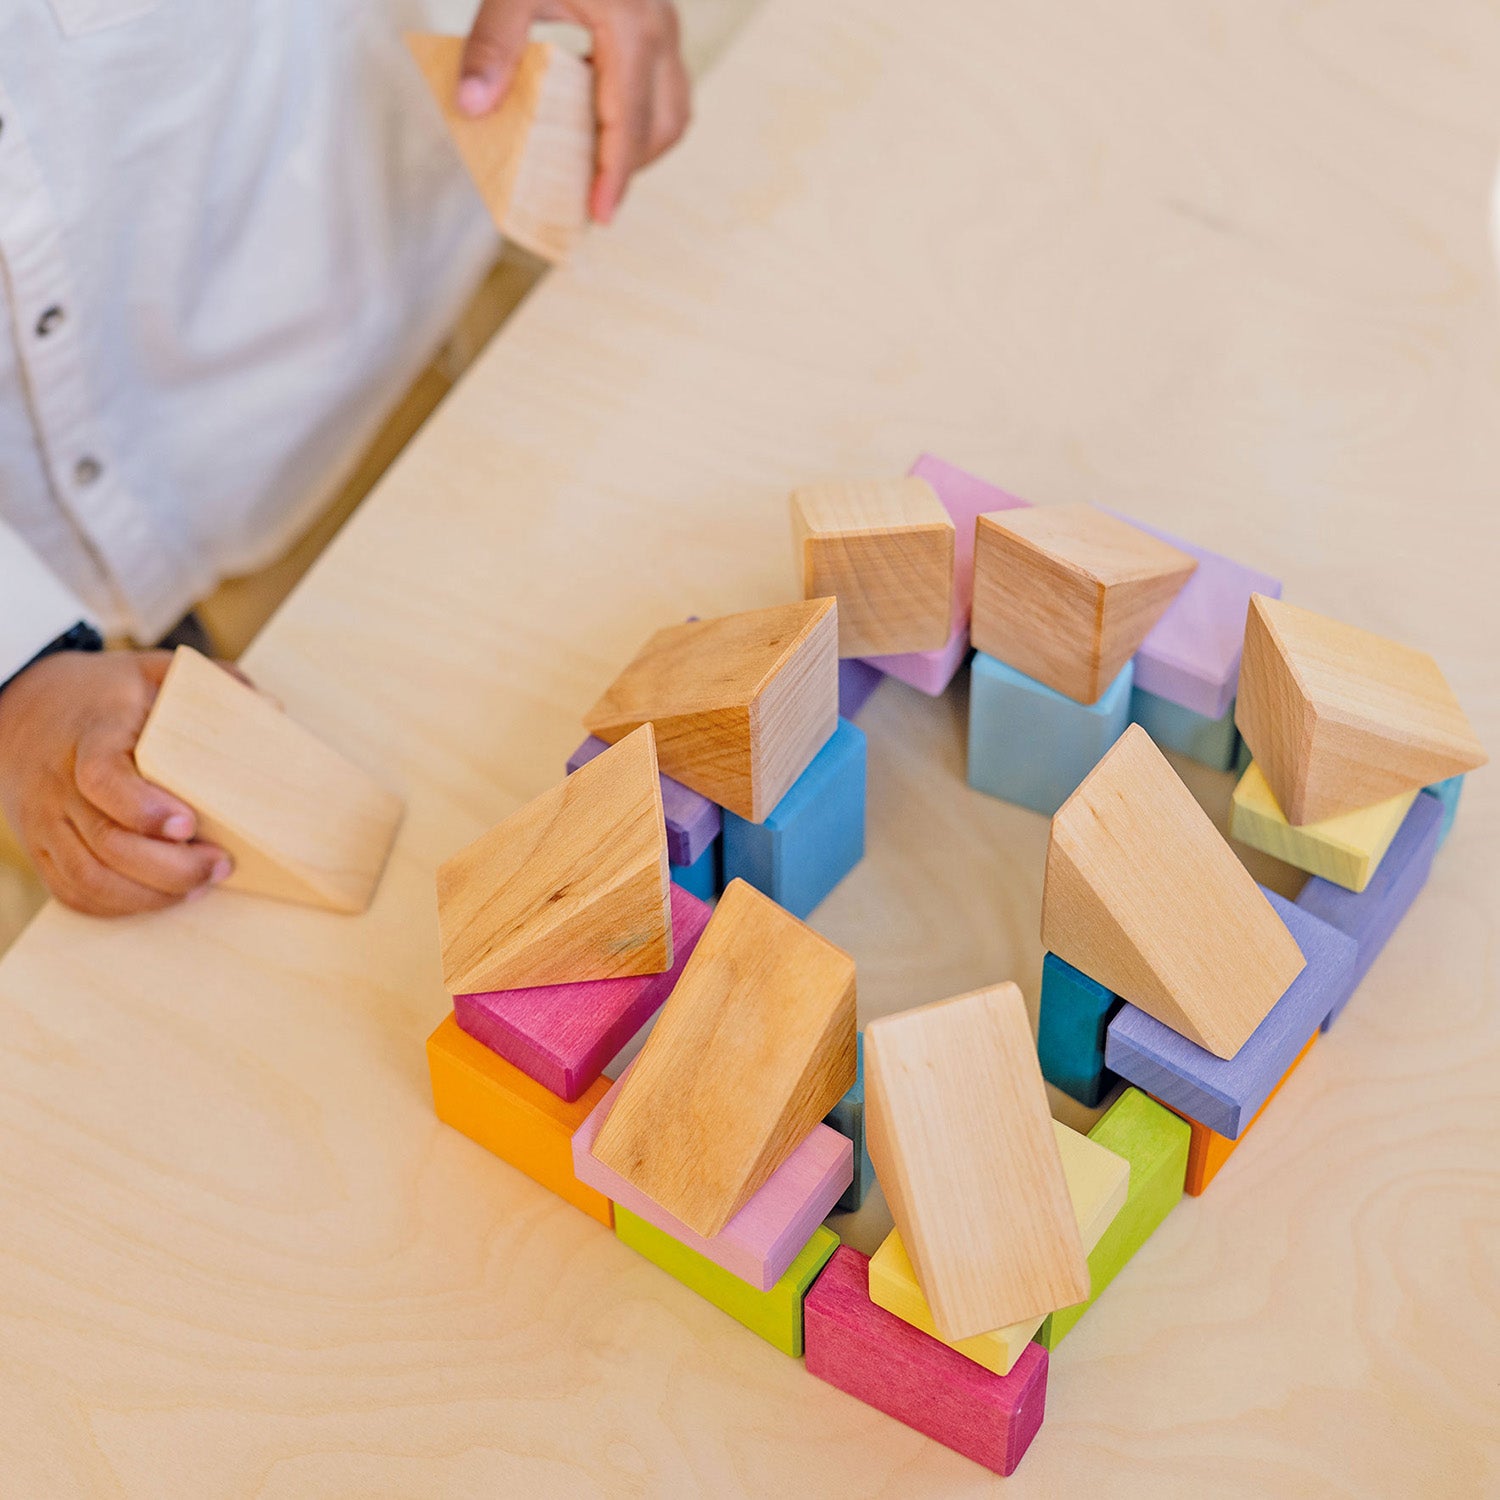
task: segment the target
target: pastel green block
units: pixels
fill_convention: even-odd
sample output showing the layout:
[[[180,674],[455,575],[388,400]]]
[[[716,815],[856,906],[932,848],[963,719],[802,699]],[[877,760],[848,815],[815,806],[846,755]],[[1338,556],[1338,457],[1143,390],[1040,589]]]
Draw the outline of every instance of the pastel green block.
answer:
[[[1191,1130],[1187,1122],[1136,1088],[1128,1088],[1089,1133],[1089,1138],[1126,1159],[1131,1167],[1126,1203],[1087,1258],[1092,1290],[1089,1300],[1049,1315],[1035,1339],[1052,1351],[1166,1217],[1183,1195]]]
[[[781,1351],[799,1359],[803,1353],[803,1305],[806,1294],[840,1242],[838,1235],[824,1226],[820,1226],[770,1291],[761,1291],[617,1204],[615,1208],[615,1230],[620,1240]]]

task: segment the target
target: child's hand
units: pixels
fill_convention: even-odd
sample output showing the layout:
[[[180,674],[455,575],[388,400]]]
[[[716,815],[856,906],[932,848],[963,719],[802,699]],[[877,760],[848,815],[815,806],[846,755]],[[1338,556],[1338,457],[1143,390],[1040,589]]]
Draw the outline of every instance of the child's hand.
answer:
[[[229,875],[232,865],[222,849],[193,841],[197,821],[187,805],[138,776],[131,753],[171,660],[170,652],[111,652],[103,654],[58,653],[29,666],[0,693],[0,804],[54,896],[75,909],[97,915],[119,915],[161,908],[202,892]]]
[[[565,20],[580,23],[592,32],[599,134],[596,176],[589,211],[597,222],[608,223],[622,199],[630,175],[669,149],[685,132],[691,113],[691,87],[681,55],[677,14],[669,0],[482,0],[464,51],[457,104],[463,112],[476,117],[490,112],[504,96],[533,20]]]

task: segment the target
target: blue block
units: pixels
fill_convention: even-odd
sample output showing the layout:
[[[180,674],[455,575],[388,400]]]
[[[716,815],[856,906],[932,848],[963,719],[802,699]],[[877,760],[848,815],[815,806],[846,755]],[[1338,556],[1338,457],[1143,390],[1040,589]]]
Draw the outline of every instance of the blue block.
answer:
[[[968,782],[977,790],[1052,816],[1128,727],[1134,667],[1129,661],[1095,704],[1083,705],[984,653],[977,653],[972,664],[968,751]]]
[[[1234,770],[1237,775],[1241,775],[1249,768],[1253,758],[1249,745],[1241,737],[1237,744],[1234,765]]]
[[[841,717],[833,735],[763,823],[757,825],[725,810],[723,836],[724,880],[744,879],[798,918],[805,918],[863,857],[865,844],[866,738],[862,731]]]
[[[1223,718],[1213,719],[1136,687],[1131,694],[1130,719],[1142,726],[1160,748],[1171,750],[1217,771],[1229,771],[1234,767],[1239,747],[1239,737],[1235,724],[1233,702]]]
[[[720,869],[722,840],[715,838],[691,865],[669,865],[670,879],[689,893],[705,901],[714,901],[722,891]]]
[[[854,1178],[837,1205],[839,1211],[853,1212],[861,1207],[874,1179],[874,1171],[866,1145],[864,1105],[863,1038],[862,1033],[857,1033],[857,1071],[855,1083],[841,1100],[826,1117],[824,1123],[845,1136],[853,1144]]]
[[[1221,1059],[1131,1005],[1124,1005],[1109,1026],[1106,1045],[1106,1066],[1171,1107],[1230,1139],[1238,1138],[1326,1016],[1348,999],[1359,954],[1355,940],[1269,890],[1265,894],[1304,954],[1305,967],[1232,1060]]]
[[[1436,846],[1439,850],[1447,838],[1455,820],[1465,777],[1462,773],[1424,788],[1425,793],[1435,798],[1441,803],[1444,810]]]
[[[1109,1022],[1124,1002],[1116,994],[1050,952],[1043,961],[1037,1048],[1043,1077],[1087,1107],[1096,1107],[1118,1078],[1105,1067],[1105,1044]]]

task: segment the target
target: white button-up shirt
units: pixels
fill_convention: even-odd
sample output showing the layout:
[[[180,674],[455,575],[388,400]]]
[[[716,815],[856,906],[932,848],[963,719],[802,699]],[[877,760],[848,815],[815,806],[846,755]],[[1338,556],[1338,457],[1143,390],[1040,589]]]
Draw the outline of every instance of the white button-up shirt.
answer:
[[[402,29],[464,30],[475,0],[0,0],[0,682],[80,619],[145,642],[158,637],[219,580],[269,562],[311,521],[391,405],[433,353],[498,247],[494,230],[456,158],[435,108],[401,41]]]

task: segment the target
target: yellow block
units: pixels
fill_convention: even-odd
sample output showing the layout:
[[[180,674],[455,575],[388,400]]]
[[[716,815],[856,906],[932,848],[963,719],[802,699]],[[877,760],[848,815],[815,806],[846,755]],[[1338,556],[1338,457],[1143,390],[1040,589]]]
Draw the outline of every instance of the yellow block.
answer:
[[[574,1103],[565,1102],[461,1030],[451,1013],[428,1038],[427,1051],[436,1113],[440,1119],[597,1220],[613,1229],[613,1202],[578,1180],[573,1171],[572,1135],[609,1088],[611,1080],[601,1077]]]
[[[1414,790],[1366,808],[1297,827],[1287,821],[1259,767],[1252,761],[1232,795],[1231,835],[1251,847],[1357,893],[1365,889],[1419,792]]]
[[[1129,1163],[1122,1157],[1055,1120],[1054,1129],[1085,1253],[1091,1253],[1125,1202],[1129,1184]],[[938,1339],[930,1310],[898,1232],[893,1230],[869,1262],[869,1295],[873,1303]],[[998,1375],[1008,1374],[1045,1319],[1038,1317],[961,1340],[943,1342]]]

